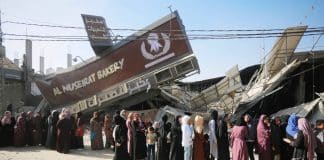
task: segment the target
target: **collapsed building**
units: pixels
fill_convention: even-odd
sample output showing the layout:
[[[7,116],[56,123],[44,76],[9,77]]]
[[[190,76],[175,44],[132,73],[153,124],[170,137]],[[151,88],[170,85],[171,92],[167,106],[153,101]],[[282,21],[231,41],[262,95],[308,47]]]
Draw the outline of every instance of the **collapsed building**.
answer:
[[[204,81],[191,83],[180,83],[183,89],[194,94],[187,103],[192,107],[191,109],[197,111],[206,111],[212,108],[223,110],[228,113],[232,113],[238,116],[248,113],[253,116],[257,117],[263,114],[271,115],[275,116],[284,114],[286,110],[298,112],[298,109],[290,108],[297,106],[300,108],[312,106],[310,109],[299,115],[314,120],[324,116],[323,99],[320,95],[323,94],[324,88],[323,80],[324,76],[324,51],[316,51],[294,52],[307,27],[305,26],[287,28],[283,33],[281,37],[278,39],[270,53],[268,58],[264,64],[260,65],[251,66],[241,71],[235,66],[225,73],[226,76]],[[275,113],[280,111],[280,114]]]
[[[324,51],[294,52],[308,26],[289,27],[285,30],[275,44],[264,64],[256,64],[241,70],[236,65],[226,72],[225,76],[194,82],[181,82],[181,79],[199,72],[199,66],[196,58],[193,53],[181,20],[177,12],[168,15],[136,33],[114,44],[106,37],[97,37],[108,33],[100,34],[96,33],[107,31],[103,17],[83,15],[83,19],[86,25],[88,35],[92,46],[97,56],[57,73],[45,76],[45,80],[34,79],[44,98],[38,106],[37,111],[47,108],[53,109],[70,108],[73,113],[82,112],[90,113],[95,110],[105,110],[109,113],[123,109],[130,111],[140,111],[151,120],[162,115],[161,111],[172,114],[182,114],[186,111],[204,113],[211,109],[216,109],[226,113],[232,113],[239,116],[248,113],[257,118],[260,114],[277,115],[285,113],[286,109],[292,112],[306,106],[310,109],[299,115],[313,119],[324,116],[323,101],[324,87],[323,83],[324,61]],[[98,23],[104,26],[98,29]]]
[[[166,98],[163,93],[160,87],[167,86],[176,80],[181,79],[199,72],[199,68],[197,60],[193,53],[182,22],[177,12],[173,12],[145,28],[112,45],[109,41],[109,36],[99,37],[106,34],[107,29],[103,18],[96,16],[82,15],[92,47],[97,55],[89,60],[51,75],[47,75],[44,79],[34,79],[44,98],[35,111],[39,111],[45,108],[55,109],[68,108],[74,113],[81,112],[85,112],[89,113],[95,110],[105,110],[110,113],[117,109],[138,110],[152,109],[167,105],[173,105]]]

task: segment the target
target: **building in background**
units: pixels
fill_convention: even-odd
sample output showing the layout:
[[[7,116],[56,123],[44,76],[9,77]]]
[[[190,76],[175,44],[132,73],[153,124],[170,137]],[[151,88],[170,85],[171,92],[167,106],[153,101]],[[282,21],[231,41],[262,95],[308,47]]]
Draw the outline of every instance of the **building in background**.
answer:
[[[25,93],[25,88],[24,73],[22,69],[6,57],[5,51],[5,47],[0,44],[0,114],[4,113],[5,111],[9,109],[13,112],[19,112],[19,108],[20,108],[24,105]]]
[[[39,68],[40,66],[39,71],[41,75],[44,75],[45,74],[44,70],[45,66],[45,61],[44,63],[45,59],[44,56],[40,56],[40,61]]]
[[[68,53],[67,56],[67,68],[71,67],[72,65],[72,54]]]

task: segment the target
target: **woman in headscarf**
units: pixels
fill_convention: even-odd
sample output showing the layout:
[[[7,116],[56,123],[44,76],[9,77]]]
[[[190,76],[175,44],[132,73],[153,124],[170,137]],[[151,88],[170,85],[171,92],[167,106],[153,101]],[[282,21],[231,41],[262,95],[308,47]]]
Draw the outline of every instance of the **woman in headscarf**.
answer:
[[[34,116],[33,118],[33,113],[32,111],[28,111],[27,113],[26,122],[26,135],[27,145],[32,146],[34,146],[33,133],[34,124],[33,122]]]
[[[166,115],[165,114],[162,118],[162,124],[160,125],[158,137],[157,150],[157,160],[161,160],[168,159],[169,152],[167,148],[167,134],[169,133],[170,129],[167,125],[168,116]]]
[[[77,144],[76,146],[77,140],[76,134],[77,126],[77,120],[76,116],[77,116],[76,114],[72,114],[70,117],[71,123],[72,123],[71,134],[71,139],[70,148],[73,149],[77,149]]]
[[[34,142],[33,144],[37,146],[42,144],[42,118],[40,112],[37,112],[34,117],[33,120],[33,138]]]
[[[270,123],[269,118],[265,115],[261,115],[257,126],[257,148],[256,146],[259,155],[259,159],[262,160],[271,160],[272,158],[271,149],[270,132]]]
[[[173,125],[171,129],[171,143],[169,159],[172,160],[183,160],[184,158],[183,148],[181,144],[182,140],[181,122],[181,116],[179,115],[177,115]]]
[[[229,146],[228,129],[227,125],[228,119],[229,114],[225,114],[221,120],[220,121],[218,129],[218,145],[219,159],[224,160],[228,160],[230,159]]]
[[[103,149],[103,144],[102,127],[102,123],[100,121],[99,116],[99,112],[95,112],[94,111],[93,116],[90,121],[90,130],[91,148],[93,150],[99,150]]]
[[[0,138],[2,138],[2,145],[5,146],[12,146],[14,141],[14,127],[16,122],[14,118],[12,116],[10,111],[6,111],[4,114],[4,115],[1,120],[2,130],[2,136]]]
[[[230,140],[231,138],[232,156],[232,160],[248,160],[249,156],[248,155],[248,151],[245,139],[247,138],[248,134],[248,129],[244,122],[243,117],[241,117],[237,119],[231,133]]]
[[[113,136],[114,134],[115,148],[115,154],[113,160],[129,160],[129,156],[127,150],[127,128],[125,123],[124,122],[123,118],[119,115],[115,115],[114,117],[115,127],[113,131],[114,131]]]
[[[146,139],[145,134],[145,129],[141,120],[140,114],[136,113],[134,114],[134,118],[131,125],[132,125],[132,132],[133,149],[132,147],[133,152],[132,156],[133,160],[138,160],[145,159],[147,155]]]
[[[22,112],[18,118],[17,121],[14,131],[14,145],[17,147],[22,147],[26,145],[26,115],[27,115],[26,112]]]
[[[107,149],[111,148],[112,144],[113,146],[114,144],[112,133],[113,132],[112,125],[112,119],[110,115],[108,113],[106,116],[105,114],[104,125],[104,130],[106,139],[105,148]]]
[[[204,118],[202,116],[198,115],[197,115],[194,120],[194,131],[193,148],[193,160],[200,160],[204,159],[205,154],[204,153]]]
[[[299,119],[298,120],[298,127],[299,131],[297,133],[296,138],[292,140],[287,138],[284,139],[284,141],[288,143],[294,147],[293,159],[300,160],[313,160],[315,156],[316,140],[310,124],[305,118],[301,118]]]
[[[70,146],[71,140],[71,133],[72,123],[70,117],[70,112],[69,110],[64,108],[59,116],[59,120],[57,123],[57,144],[56,149],[58,152],[66,154],[69,153]]]
[[[83,138],[84,134],[84,121],[82,116],[82,112],[78,112],[77,115],[77,119],[76,121],[77,125],[77,129],[75,134],[76,136],[76,148],[84,148]]]
[[[218,118],[218,112],[215,110],[213,110],[211,114],[211,121],[210,119],[208,126],[209,124],[209,135],[210,141],[209,139],[210,145],[210,153],[213,159],[214,158],[215,160],[218,159],[218,149],[217,140],[217,136],[218,124],[217,126]]]
[[[192,160],[192,154],[193,140],[192,142],[193,135],[193,131],[191,126],[190,117],[187,115],[186,115],[182,117],[182,123],[181,127],[182,131],[182,145],[184,148],[184,160]]]
[[[57,126],[56,125],[59,119],[59,112],[57,110],[53,110],[50,116],[49,116],[47,121],[48,125],[48,129],[46,143],[46,147],[50,148],[51,149],[56,149],[57,130]]]
[[[133,132],[132,125],[131,125],[134,118],[134,113],[132,112],[130,112],[127,117],[126,126],[128,130],[127,133],[127,149],[128,153],[132,160],[133,156],[132,158],[133,151],[132,148],[133,150]]]
[[[298,119],[300,118],[295,115],[297,114],[293,114],[289,117],[288,122],[288,124],[286,128],[286,130],[288,138],[292,139],[295,138],[299,130],[298,129]]]

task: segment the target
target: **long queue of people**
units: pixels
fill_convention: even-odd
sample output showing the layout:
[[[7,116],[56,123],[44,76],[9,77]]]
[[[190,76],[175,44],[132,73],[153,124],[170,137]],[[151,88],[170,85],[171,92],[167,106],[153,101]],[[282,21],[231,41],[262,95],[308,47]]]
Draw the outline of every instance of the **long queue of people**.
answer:
[[[50,114],[42,116],[39,112],[35,113],[31,112],[23,112],[16,118],[12,116],[10,111],[6,111],[1,118],[0,129],[0,147],[4,147],[13,146],[17,147],[34,146],[44,146],[50,149],[57,150],[58,152],[68,154],[70,149],[79,149],[84,147],[83,137],[85,133],[87,124],[84,119],[81,112],[72,115],[68,109],[62,109],[61,112],[54,110]],[[114,144],[112,136],[112,119],[108,114],[103,118],[99,117],[99,112],[94,112],[93,116],[90,121],[89,129],[91,134],[90,136],[91,142],[91,149],[96,150],[106,148],[111,148]],[[106,137],[105,146],[103,143],[102,128]]]
[[[108,114],[102,119],[100,112],[94,112],[89,124],[91,147],[92,150],[96,150],[113,147],[115,151],[114,160],[225,160],[245,160],[249,159],[254,160],[254,155],[257,154],[259,160],[268,160],[272,159],[277,160],[306,160],[323,159],[324,120],[318,120],[313,128],[306,118],[300,118],[294,114],[289,116],[276,117],[272,120],[265,115],[261,115],[257,120],[248,115],[237,117],[235,121],[230,121],[229,115],[225,114],[222,118],[218,118],[218,112],[215,110],[210,113],[210,119],[206,120],[202,115],[189,116],[191,115],[176,116],[171,124],[168,120],[168,116],[163,116],[160,122],[144,122],[139,114],[135,112],[127,113],[124,110],[115,114],[112,119]],[[1,119],[0,132],[0,146],[15,146],[19,147],[28,146],[39,146],[43,145],[51,149],[55,149],[61,153],[69,153],[70,149],[84,148],[83,139],[86,127],[81,112],[75,115],[71,115],[69,109],[64,109],[60,112],[54,110],[49,116],[43,116],[39,113],[25,112],[21,113],[17,120],[7,110]],[[103,130],[106,138],[106,144],[103,144]]]
[[[243,160],[254,159],[256,154],[259,160],[306,160],[323,159],[324,119],[316,121],[314,128],[306,118],[300,118],[294,114],[289,116],[275,117],[272,121],[267,115],[261,115],[258,119],[254,119],[248,114],[241,117],[237,117],[235,121],[230,122],[229,115],[225,114],[222,118],[218,118],[218,112],[213,110],[207,123],[201,115],[189,116],[190,115],[176,116],[175,120],[172,124],[168,122],[168,117],[163,115],[161,123],[142,122],[140,114],[136,113],[129,113],[126,119],[126,115],[122,113],[114,116],[115,125],[113,133],[116,148],[114,160],[118,160],[181,160]]]

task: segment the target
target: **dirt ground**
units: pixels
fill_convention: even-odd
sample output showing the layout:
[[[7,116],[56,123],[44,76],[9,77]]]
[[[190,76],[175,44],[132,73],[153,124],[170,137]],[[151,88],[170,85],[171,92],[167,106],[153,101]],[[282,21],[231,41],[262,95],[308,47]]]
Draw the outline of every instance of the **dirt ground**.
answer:
[[[59,153],[54,150],[50,150],[44,147],[23,147],[19,148],[15,147],[10,147],[0,148],[0,160],[112,160],[114,155],[113,151],[108,149],[101,150],[95,151],[91,150],[90,147],[89,135],[85,135],[84,138],[85,145],[85,149],[70,150],[70,154],[63,154]]]

